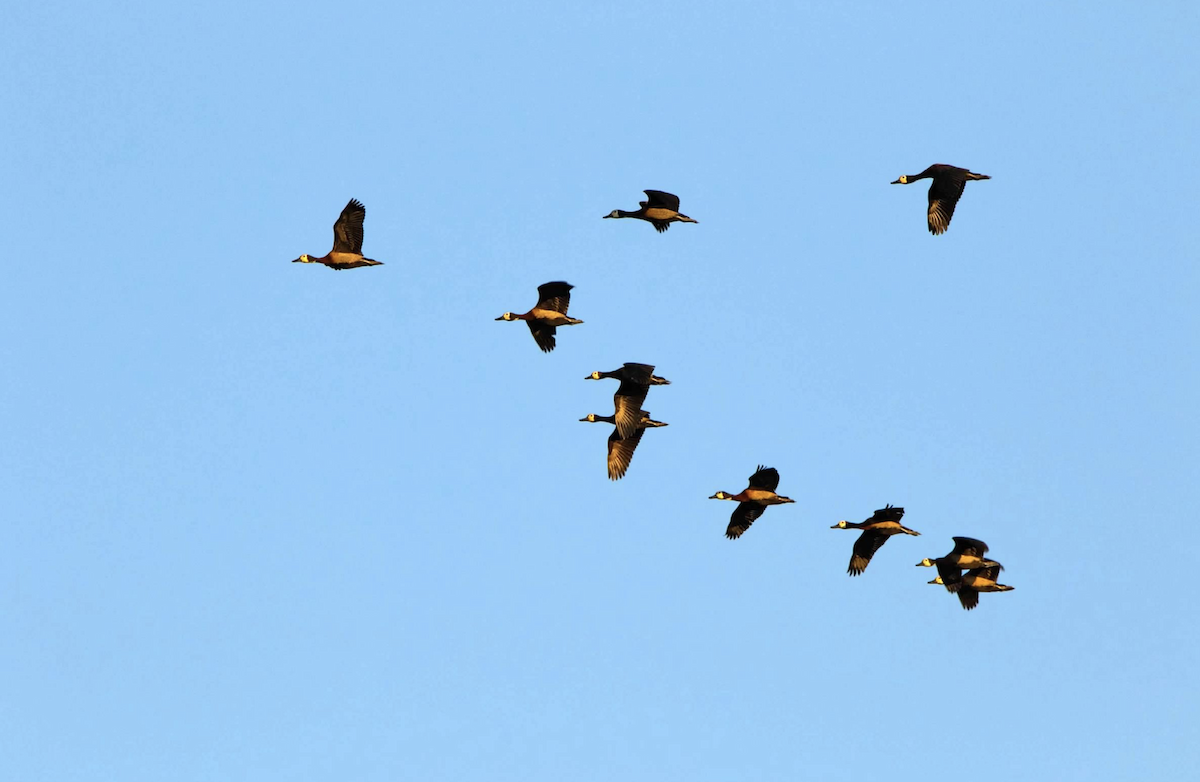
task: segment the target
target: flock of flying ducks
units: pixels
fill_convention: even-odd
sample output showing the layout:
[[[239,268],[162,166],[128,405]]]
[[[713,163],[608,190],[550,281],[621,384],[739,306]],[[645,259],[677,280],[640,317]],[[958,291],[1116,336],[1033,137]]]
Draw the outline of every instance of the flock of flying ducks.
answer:
[[[609,372],[594,371],[584,379],[617,379],[620,384],[613,398],[613,415],[588,414],[580,421],[612,424],[607,443],[607,472],[611,481],[624,477],[646,429],[666,426],[642,407],[651,385],[667,385],[671,382],[654,374],[654,365],[629,363]],[[917,566],[936,567],[938,576],[928,583],[942,586],[958,596],[963,608],[969,611],[977,606],[980,593],[1010,591],[1013,587],[997,583],[1001,564],[984,556],[989,548],[981,540],[954,536],[955,548],[943,557],[923,559]],[[571,285],[561,280],[539,285],[537,305],[525,313],[504,312],[496,321],[525,321],[537,346],[545,353],[556,349],[556,328],[584,323],[568,315]],[[935,164],[918,174],[901,176],[891,184],[908,184],[924,179],[932,179],[928,194],[927,226],[932,235],[945,233],[967,181],[991,179],[986,175],[943,164]],[[710,499],[737,501],[725,535],[732,540],[741,537],[769,506],[796,502],[775,492],[781,479],[776,468],[759,466],[749,479],[747,488],[736,494],[718,490]],[[362,255],[364,205],[351,198],[334,225],[334,244],[328,255],[317,257],[303,254],[293,262],[322,264],[336,270],[383,265]],[[847,573],[853,577],[863,574],[875,553],[895,534],[921,535],[901,524],[904,508],[887,505],[862,522],[840,521],[831,528],[862,530],[853,547]],[[604,218],[633,218],[649,222],[661,234],[674,222],[695,223],[699,222],[679,212],[679,197],[659,190],[645,190],[646,198],[636,211],[614,210]]]

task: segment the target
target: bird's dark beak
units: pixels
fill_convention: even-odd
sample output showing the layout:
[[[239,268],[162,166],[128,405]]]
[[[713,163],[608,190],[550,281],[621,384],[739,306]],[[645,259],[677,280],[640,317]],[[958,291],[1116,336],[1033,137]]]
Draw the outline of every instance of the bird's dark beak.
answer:
[[[611,218],[613,216],[610,214],[606,214],[602,216],[605,219]]]
[[[298,257],[297,259],[295,259],[291,262],[300,262],[300,260]]]
[[[890,183],[893,184],[897,184],[901,183],[901,180],[899,179],[896,180]]]
[[[588,422],[589,420],[586,416],[583,418],[579,419],[580,422]]]
[[[503,316],[502,316],[495,318],[496,321],[500,321],[504,320]]]

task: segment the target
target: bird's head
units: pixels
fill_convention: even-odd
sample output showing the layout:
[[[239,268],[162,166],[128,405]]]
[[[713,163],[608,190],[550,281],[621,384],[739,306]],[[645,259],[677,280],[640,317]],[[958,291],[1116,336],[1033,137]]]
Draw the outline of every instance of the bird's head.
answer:
[[[309,263],[313,262],[311,258],[306,254],[302,254],[299,258],[296,259],[292,262]]]
[[[594,371],[584,378],[587,379],[597,380],[601,379],[600,371]]]
[[[941,576],[939,575],[932,580],[926,583],[933,585],[944,585],[944,582]]]
[[[612,218],[620,218],[620,210],[615,209],[607,215],[604,216],[605,219]]]
[[[728,500],[732,499],[730,494],[726,492],[722,491],[718,491],[708,499]]]
[[[518,319],[514,314],[510,312],[507,312],[494,320],[501,321],[512,321]]]
[[[907,175],[902,175],[896,180],[890,183],[892,184],[908,184],[908,179]]]
[[[578,419],[582,422],[597,422],[598,418],[596,414],[588,413],[584,418]]]
[[[846,520],[839,520],[836,524],[831,526],[831,529],[837,528],[838,529],[846,529],[850,523]]]
[[[916,566],[933,567],[936,563],[929,558],[923,558],[920,562],[916,563]]]

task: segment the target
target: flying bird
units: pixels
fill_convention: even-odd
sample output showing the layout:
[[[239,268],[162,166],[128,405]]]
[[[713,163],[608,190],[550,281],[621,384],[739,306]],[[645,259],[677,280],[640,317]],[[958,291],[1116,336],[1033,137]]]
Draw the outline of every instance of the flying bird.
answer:
[[[560,326],[583,324],[582,320],[567,317],[570,298],[570,291],[574,286],[562,281],[546,283],[538,287],[539,300],[533,309],[523,314],[505,313],[494,320],[501,321],[525,320],[536,343],[543,352],[553,351],[556,345],[556,329]]]
[[[928,210],[927,219],[929,232],[937,236],[947,231],[957,203],[962,195],[967,181],[991,179],[988,175],[974,173],[966,169],[943,164],[933,164],[921,173],[909,176],[903,174],[891,184],[909,184],[919,180],[928,178],[932,180],[928,193]]]
[[[776,494],[780,478],[777,469],[759,465],[754,473],[748,480],[748,487],[737,495],[719,490],[708,499],[727,500],[739,502],[732,514],[725,536],[731,540],[739,538],[765,511],[767,506],[796,502],[790,498]]]
[[[892,535],[903,534],[918,536],[920,533],[903,526],[900,521],[904,514],[904,508],[888,505],[884,508],[876,510],[872,517],[862,522],[853,523],[842,520],[831,526],[831,529],[858,529],[863,531],[853,545],[852,554],[847,572],[852,576],[858,576],[864,572],[873,556]]]
[[[649,411],[640,411],[634,432],[629,437],[622,437],[614,424],[613,432],[608,436],[607,468],[609,480],[617,481],[624,476],[631,462],[633,455],[646,429],[666,426],[669,424],[653,420]],[[595,414],[589,414],[579,421],[586,422],[604,422],[616,424],[616,416],[603,416]]]
[[[653,374],[655,366],[646,364],[626,362],[621,368],[608,372],[594,371],[584,379],[598,380],[608,378],[615,378],[623,381],[627,380],[646,385],[668,385],[671,381]]]
[[[656,230],[661,233],[667,231],[671,222],[680,222],[697,223],[699,222],[679,212],[680,201],[678,197],[670,193],[654,190],[645,190],[648,200],[639,202],[640,208],[635,211],[628,211],[616,209],[603,217],[608,218],[634,218],[644,220],[653,224]]]
[[[366,266],[384,265],[381,262],[362,256],[363,232],[363,224],[365,216],[365,206],[355,199],[351,199],[343,210],[333,227],[334,241],[332,250],[326,256],[318,257],[303,254],[292,262],[307,263],[320,263],[336,270],[348,269]]]
[[[972,610],[977,606],[980,592],[999,592],[1012,591],[1014,587],[997,583],[1000,569],[999,565],[972,569],[962,576],[962,583],[957,592],[958,597],[962,606],[965,610]],[[939,575],[928,584],[944,584],[942,576]]]

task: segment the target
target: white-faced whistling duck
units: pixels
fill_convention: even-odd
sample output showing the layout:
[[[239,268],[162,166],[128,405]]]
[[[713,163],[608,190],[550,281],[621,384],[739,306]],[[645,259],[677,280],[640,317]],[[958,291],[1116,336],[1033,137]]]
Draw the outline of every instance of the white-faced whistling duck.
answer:
[[[633,436],[642,414],[641,406],[645,399],[650,385],[659,385],[670,384],[664,379],[653,375],[654,366],[627,362],[621,369],[606,373],[594,372],[584,379],[598,379],[608,377],[620,379],[620,386],[613,396],[615,421],[619,437],[625,439]]]
[[[380,262],[362,256],[363,224],[365,216],[365,206],[355,199],[351,199],[343,210],[333,227],[334,235],[333,249],[324,257],[314,257],[304,254],[292,262],[305,263],[321,263],[335,270],[348,269],[366,266],[384,265]]]
[[[608,378],[615,378],[623,381],[627,379],[640,384],[651,385],[668,385],[671,381],[653,374],[654,366],[638,363],[626,362],[621,368],[608,372],[595,371],[584,378],[587,379],[597,380]]]
[[[980,592],[999,592],[1012,591],[1014,587],[997,583],[1001,567],[996,565],[969,570],[962,577],[962,583],[957,591],[958,597],[962,606],[966,610],[971,610],[977,606]],[[944,585],[943,579],[940,575],[928,583]]]
[[[852,523],[842,519],[830,529],[859,529],[863,531],[854,544],[852,554],[847,572],[852,576],[857,576],[864,572],[873,556],[891,535],[902,534],[917,536],[921,533],[902,526],[900,520],[904,514],[904,508],[889,505],[882,509],[877,509],[872,517],[862,522]]]
[[[928,191],[928,210],[927,219],[929,232],[937,236],[947,231],[957,203],[962,195],[967,181],[991,179],[988,175],[976,174],[966,169],[944,164],[933,164],[920,174],[908,176],[902,175],[891,184],[907,184],[923,179],[929,178],[933,180]]]
[[[623,438],[615,426],[608,438],[607,469],[610,480],[616,481],[624,476],[631,462],[633,454],[639,443],[645,429],[667,426],[667,423],[652,420],[651,415],[648,411],[639,411],[640,415],[636,423],[636,428],[632,435]],[[586,422],[604,422],[616,424],[616,416],[603,416],[595,414],[589,414],[579,421]]]
[[[536,343],[543,352],[553,351],[556,345],[555,333],[558,326],[583,324],[582,320],[574,319],[567,316],[570,298],[570,291],[574,286],[562,281],[546,283],[538,287],[539,300],[536,306],[528,312],[521,314],[507,312],[494,320],[501,321],[511,321],[522,320],[526,321]]]
[[[992,567],[1003,569],[999,563],[984,557],[989,547],[983,542],[974,538],[956,536],[952,538],[955,543],[953,550],[943,557],[922,559],[916,566],[937,567],[939,583],[943,584],[947,590],[953,593],[958,591],[962,583],[962,570]]]
[[[765,511],[766,506],[796,502],[794,500],[775,493],[780,479],[776,469],[759,465],[754,473],[748,480],[748,488],[737,494],[719,491],[708,499],[729,500],[740,502],[731,515],[731,519],[726,532],[726,537],[731,540],[739,538]]]
[[[679,212],[680,201],[678,197],[672,194],[655,190],[645,190],[648,200],[639,202],[640,208],[636,211],[613,210],[610,214],[603,216],[607,218],[635,218],[647,221],[654,225],[655,229],[660,233],[668,230],[670,222],[680,222],[697,223],[699,222]]]

